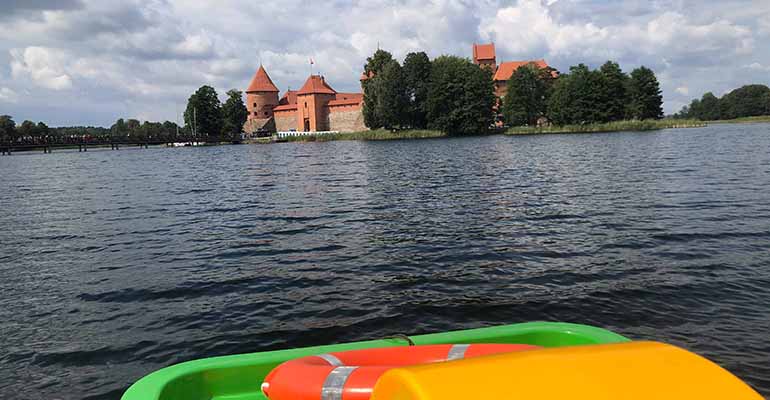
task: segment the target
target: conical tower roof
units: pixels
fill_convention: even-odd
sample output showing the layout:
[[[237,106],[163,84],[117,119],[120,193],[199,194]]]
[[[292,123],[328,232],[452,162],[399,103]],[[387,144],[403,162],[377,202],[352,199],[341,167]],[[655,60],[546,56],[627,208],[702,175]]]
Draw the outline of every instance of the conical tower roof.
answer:
[[[246,91],[247,93],[254,92],[279,92],[278,88],[275,86],[262,65],[261,64],[257,71],[251,81],[251,82]]]
[[[298,91],[297,95],[312,94],[336,94],[337,92],[327,84],[322,76],[316,75],[310,75],[310,76],[299,91]]]

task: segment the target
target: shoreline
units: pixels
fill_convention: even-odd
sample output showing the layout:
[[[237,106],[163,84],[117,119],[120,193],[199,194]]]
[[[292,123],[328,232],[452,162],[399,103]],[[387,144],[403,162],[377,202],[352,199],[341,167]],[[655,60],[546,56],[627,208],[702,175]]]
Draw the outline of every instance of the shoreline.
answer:
[[[518,135],[557,134],[603,133],[652,131],[668,129],[698,128],[707,126],[707,122],[692,120],[681,120],[666,119],[662,120],[622,121],[606,123],[579,125],[553,126],[537,127],[513,127],[506,130],[503,134],[511,136]]]
[[[725,120],[715,120],[705,121],[709,124],[729,124],[752,123],[770,123],[770,115],[765,116],[745,117],[740,118]]]

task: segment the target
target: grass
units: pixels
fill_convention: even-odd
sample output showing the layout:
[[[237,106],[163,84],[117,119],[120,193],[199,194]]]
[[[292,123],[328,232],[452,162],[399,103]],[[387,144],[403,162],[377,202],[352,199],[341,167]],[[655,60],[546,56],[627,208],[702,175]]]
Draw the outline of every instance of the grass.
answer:
[[[770,114],[765,116],[745,117],[727,120],[720,120],[708,121],[709,124],[713,123],[714,124],[742,123],[770,123]]]
[[[290,136],[285,139],[290,142],[299,142],[316,141],[321,142],[325,141],[346,140],[388,140],[411,139],[421,139],[445,137],[448,136],[443,132],[431,130],[414,130],[392,131],[381,129],[376,130],[330,134],[302,136]]]
[[[708,125],[704,122],[695,120],[685,120],[663,119],[661,120],[633,120],[596,124],[571,125],[561,126],[525,127],[513,127],[506,130],[503,134],[510,135],[545,134],[568,133],[597,133],[610,132],[633,131],[647,131],[674,128],[687,128],[702,127]]]

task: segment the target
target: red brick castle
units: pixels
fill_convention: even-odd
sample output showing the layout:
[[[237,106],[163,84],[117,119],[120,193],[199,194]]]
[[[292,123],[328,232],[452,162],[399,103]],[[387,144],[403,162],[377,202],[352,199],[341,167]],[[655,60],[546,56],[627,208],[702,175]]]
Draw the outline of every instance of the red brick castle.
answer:
[[[300,132],[333,131],[345,132],[367,130],[362,119],[363,93],[342,93],[335,90],[326,82],[323,76],[311,74],[298,91],[288,90],[279,99],[279,90],[272,81],[265,69],[260,65],[246,90],[246,104],[249,115],[244,127],[245,132],[252,133],[262,130],[270,132],[294,130]],[[504,97],[507,91],[507,82],[518,67],[534,62],[541,69],[548,66],[544,60],[503,62],[497,65],[495,46],[491,44],[473,44],[473,63],[489,69],[494,73],[495,92],[498,97]],[[370,78],[362,75],[361,80]]]

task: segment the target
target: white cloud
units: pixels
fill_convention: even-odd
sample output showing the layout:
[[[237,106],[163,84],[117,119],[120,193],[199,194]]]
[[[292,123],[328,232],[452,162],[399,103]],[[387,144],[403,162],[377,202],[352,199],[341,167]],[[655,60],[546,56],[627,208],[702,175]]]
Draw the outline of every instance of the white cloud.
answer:
[[[733,54],[750,54],[754,47],[750,29],[724,20],[719,20],[706,24],[696,24],[680,13],[671,11],[665,12],[642,24],[624,24],[622,18],[614,25],[599,26],[593,23],[562,22],[556,19],[547,4],[540,0],[520,0],[516,6],[501,8],[492,16],[481,22],[480,34],[483,38],[494,41],[505,51],[515,56],[581,57],[587,61],[597,61],[609,58],[618,58],[641,53],[659,60],[675,57],[706,53],[713,55],[718,59]]]
[[[17,93],[13,90],[9,88],[5,87],[0,87],[0,102],[13,103],[17,103],[18,101],[18,97]]]
[[[192,56],[197,57],[210,55],[213,50],[213,41],[205,31],[198,33],[186,36],[183,41],[174,46],[173,50],[178,54],[184,56]]]
[[[746,66],[746,68],[753,70],[760,71],[764,71],[766,72],[770,71],[770,65],[766,66],[759,63],[757,61]]]
[[[231,88],[244,88],[261,60],[280,89],[300,87],[309,73],[308,57],[316,59],[315,71],[323,73],[338,91],[358,90],[358,78],[365,60],[379,45],[401,60],[407,52],[424,50],[432,57],[447,54],[471,57],[471,43],[495,40],[499,59],[544,58],[562,71],[580,62],[596,65],[608,59],[618,60],[626,71],[643,64],[655,69],[662,84],[667,112],[708,90],[717,93],[749,83],[769,83],[766,66],[770,66],[770,48],[761,45],[770,36],[770,3],[747,0],[703,4],[694,0],[628,0],[609,2],[605,0],[416,0],[348,2],[308,2],[301,0],[220,0],[216,2],[191,2],[187,0],[82,0],[82,7],[18,13],[0,18],[0,86],[19,94],[13,104],[3,99],[4,111],[31,119],[58,118],[46,104],[55,90],[63,120],[50,123],[94,123],[109,125],[117,118],[141,114],[153,119],[172,119],[193,91],[203,84],[213,85],[220,94]],[[10,78],[2,75],[9,68]]]
[[[31,46],[24,49],[12,49],[10,52],[13,59],[11,63],[12,77],[17,78],[27,76],[38,85],[53,90],[62,90],[72,88],[72,78],[64,71],[64,66],[66,59],[64,52],[51,48]]]

